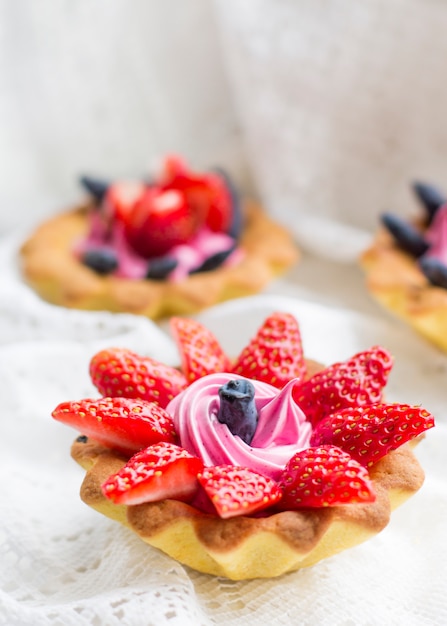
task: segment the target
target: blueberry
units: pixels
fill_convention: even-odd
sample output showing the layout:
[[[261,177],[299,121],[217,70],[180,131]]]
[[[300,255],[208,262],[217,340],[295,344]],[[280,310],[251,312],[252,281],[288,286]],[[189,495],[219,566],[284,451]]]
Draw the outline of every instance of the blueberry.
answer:
[[[149,263],[148,270],[146,274],[146,279],[159,280],[163,280],[174,270],[178,263],[176,259],[172,257],[165,256],[151,259]]]
[[[194,274],[202,272],[206,272],[211,271],[220,267],[235,249],[237,244],[233,244],[229,249],[222,251],[216,253],[210,256],[200,265],[189,272],[190,274]]]
[[[229,227],[226,233],[237,241],[242,231],[243,225],[243,218],[241,201],[240,196],[231,178],[226,171],[221,168],[215,168],[214,170],[223,180],[227,188],[230,195],[231,201],[232,219]]]
[[[381,218],[384,225],[393,236],[397,244],[406,252],[416,257],[420,257],[428,250],[429,246],[420,232],[413,226],[399,217],[389,213],[384,213]]]
[[[101,203],[104,197],[108,190],[110,183],[97,179],[86,176],[82,176],[80,179],[80,183],[97,202],[97,203]]]
[[[84,435],[81,435],[77,437],[76,442],[83,443],[87,443],[88,441],[88,437]]]
[[[440,287],[447,289],[447,266],[437,259],[430,257],[426,257],[419,260],[419,264],[421,269],[423,273],[432,285]]]
[[[86,266],[100,274],[109,274],[118,268],[118,260],[115,252],[107,248],[96,248],[85,251],[81,260]]]
[[[255,433],[258,419],[257,411],[254,400],[255,390],[254,386],[249,380],[243,379],[232,379],[222,386],[219,390],[220,403],[217,418],[220,423],[225,423],[234,436],[239,436],[245,443],[250,444]]]
[[[413,190],[421,204],[425,208],[429,222],[430,222],[437,211],[441,206],[447,202],[447,198],[443,192],[442,192],[434,186],[425,183],[415,182],[413,185]]]

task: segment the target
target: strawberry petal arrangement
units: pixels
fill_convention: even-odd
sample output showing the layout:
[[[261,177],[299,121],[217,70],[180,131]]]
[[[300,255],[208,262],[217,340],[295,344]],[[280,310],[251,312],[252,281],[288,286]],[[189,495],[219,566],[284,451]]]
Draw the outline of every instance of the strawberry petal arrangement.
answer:
[[[145,541],[198,571],[236,580],[276,576],[308,566],[371,537],[387,525],[392,511],[421,487],[424,476],[411,448],[435,422],[433,416],[422,407],[385,402],[384,391],[392,366],[392,356],[382,347],[374,346],[327,368],[305,357],[298,322],[290,313],[276,312],[269,315],[249,343],[235,360],[226,354],[215,336],[197,320],[171,317],[171,331],[179,349],[181,365],[178,369],[122,348],[104,349],[92,357],[89,367],[91,378],[102,397],[59,403],[52,416],[81,433],[72,446],[72,456],[86,471],[80,497],[91,507],[131,528]]]
[[[155,319],[172,315],[191,313],[221,301],[260,291],[274,277],[284,272],[298,260],[298,251],[286,229],[269,219],[258,203],[242,197],[229,175],[221,169],[199,172],[193,171],[183,159],[176,155],[168,155],[163,161],[159,171],[148,180],[106,181],[88,176],[81,177],[81,184],[89,199],[85,204],[48,220],[37,229],[21,247],[20,256],[24,278],[42,297],[50,302],[72,308],[138,313]]]
[[[406,322],[418,332],[443,350],[447,352],[447,196],[436,187],[430,184],[417,182],[412,186],[420,211],[415,220],[404,219],[390,212],[384,213],[381,217],[382,227],[372,244],[361,256],[360,262],[366,274],[368,290],[380,304]]]

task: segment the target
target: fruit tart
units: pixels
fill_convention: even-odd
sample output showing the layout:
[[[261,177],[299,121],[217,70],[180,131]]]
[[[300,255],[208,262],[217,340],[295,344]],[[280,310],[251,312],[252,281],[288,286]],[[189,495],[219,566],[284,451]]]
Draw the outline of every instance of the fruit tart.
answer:
[[[414,183],[413,188],[420,210],[418,215],[412,220],[406,220],[392,213],[384,213],[381,217],[382,226],[371,246],[361,256],[360,263],[366,273],[367,289],[382,306],[407,323],[419,333],[443,350],[447,352],[447,197],[436,187],[423,183]]]
[[[89,367],[91,378],[102,397],[60,403],[51,415],[81,433],[72,445],[71,456],[86,472],[79,495],[86,504],[134,531],[141,539],[195,570],[235,580],[274,577],[310,565],[373,537],[389,523],[391,511],[419,490],[425,476],[411,448],[435,422],[433,416],[421,407],[385,402],[383,394],[393,361],[386,349],[374,346],[345,361],[324,367],[304,356],[298,322],[290,313],[275,312],[269,315],[236,360],[227,355],[214,335],[198,321],[174,316],[170,325],[182,359],[178,369],[122,348],[103,349],[92,357]]]
[[[54,304],[72,308],[141,314],[153,319],[188,314],[225,300],[259,292],[276,276],[284,272],[299,260],[298,250],[287,231],[268,217],[258,203],[241,197],[228,175],[220,170],[198,173],[192,171],[180,157],[171,155],[164,159],[160,172],[150,181],[107,182],[83,176],[81,181],[89,197],[83,204],[56,216],[40,226],[20,248],[22,271],[25,279],[42,298]]]

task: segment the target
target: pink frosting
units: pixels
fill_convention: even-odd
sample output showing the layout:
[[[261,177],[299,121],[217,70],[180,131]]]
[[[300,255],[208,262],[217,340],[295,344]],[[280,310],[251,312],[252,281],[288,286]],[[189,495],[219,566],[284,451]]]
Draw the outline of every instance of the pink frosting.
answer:
[[[123,278],[136,279],[144,278],[147,272],[149,261],[135,253],[126,240],[123,225],[118,222],[110,220],[109,224],[105,221],[98,210],[91,214],[90,230],[89,235],[75,244],[74,252],[79,257],[88,250],[94,248],[111,249],[118,257],[118,268],[113,275]],[[179,262],[167,279],[173,282],[182,280],[187,277],[190,271],[199,266],[209,257],[213,254],[227,250],[232,246],[234,240],[224,233],[212,231],[204,226],[199,231],[188,243],[173,247],[167,256],[174,258]],[[227,266],[237,263],[243,254],[240,249],[235,249],[221,266]]]
[[[222,232],[215,232],[204,226],[198,232],[188,243],[173,247],[169,252],[169,256],[176,258],[178,265],[169,276],[169,280],[176,281],[180,280],[186,277],[190,271],[199,266],[208,258],[217,253],[230,249],[234,242],[233,238]],[[222,265],[228,266],[236,263],[240,260],[242,253],[240,249],[235,249],[229,256]]]
[[[254,437],[250,446],[230,432],[226,424],[222,424],[216,419],[220,400],[218,394],[219,388],[232,379],[242,378],[229,372],[208,375],[197,380],[169,403],[167,410],[173,417],[181,445],[191,453],[201,458],[206,466],[229,464],[247,467],[274,479],[278,479],[287,462],[296,452],[309,446],[311,427],[303,412],[293,400],[292,393],[296,380],[291,380],[281,391],[270,385],[257,381],[251,381],[255,387],[255,402],[258,413],[258,423]]]
[[[430,246],[429,250],[423,255],[426,257],[432,257],[438,259],[447,266],[447,204],[439,208],[436,213],[431,224],[427,230],[425,236]]]

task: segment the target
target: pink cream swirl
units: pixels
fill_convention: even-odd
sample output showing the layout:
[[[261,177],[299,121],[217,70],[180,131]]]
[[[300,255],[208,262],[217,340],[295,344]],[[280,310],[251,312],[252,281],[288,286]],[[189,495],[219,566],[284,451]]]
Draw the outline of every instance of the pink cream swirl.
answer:
[[[167,410],[173,417],[181,445],[191,453],[201,458],[206,466],[229,464],[247,467],[276,480],[293,454],[309,446],[311,427],[303,412],[293,400],[292,393],[296,380],[292,380],[281,390],[263,382],[251,381],[255,387],[255,403],[258,413],[258,423],[254,437],[250,445],[233,435],[226,424],[220,423],[217,418],[219,403],[218,389],[230,380],[243,377],[228,373],[210,374],[197,380],[169,403]]]
[[[432,223],[428,228],[425,234],[426,239],[431,246],[424,256],[436,258],[444,264],[447,265],[447,203],[437,210]]]

